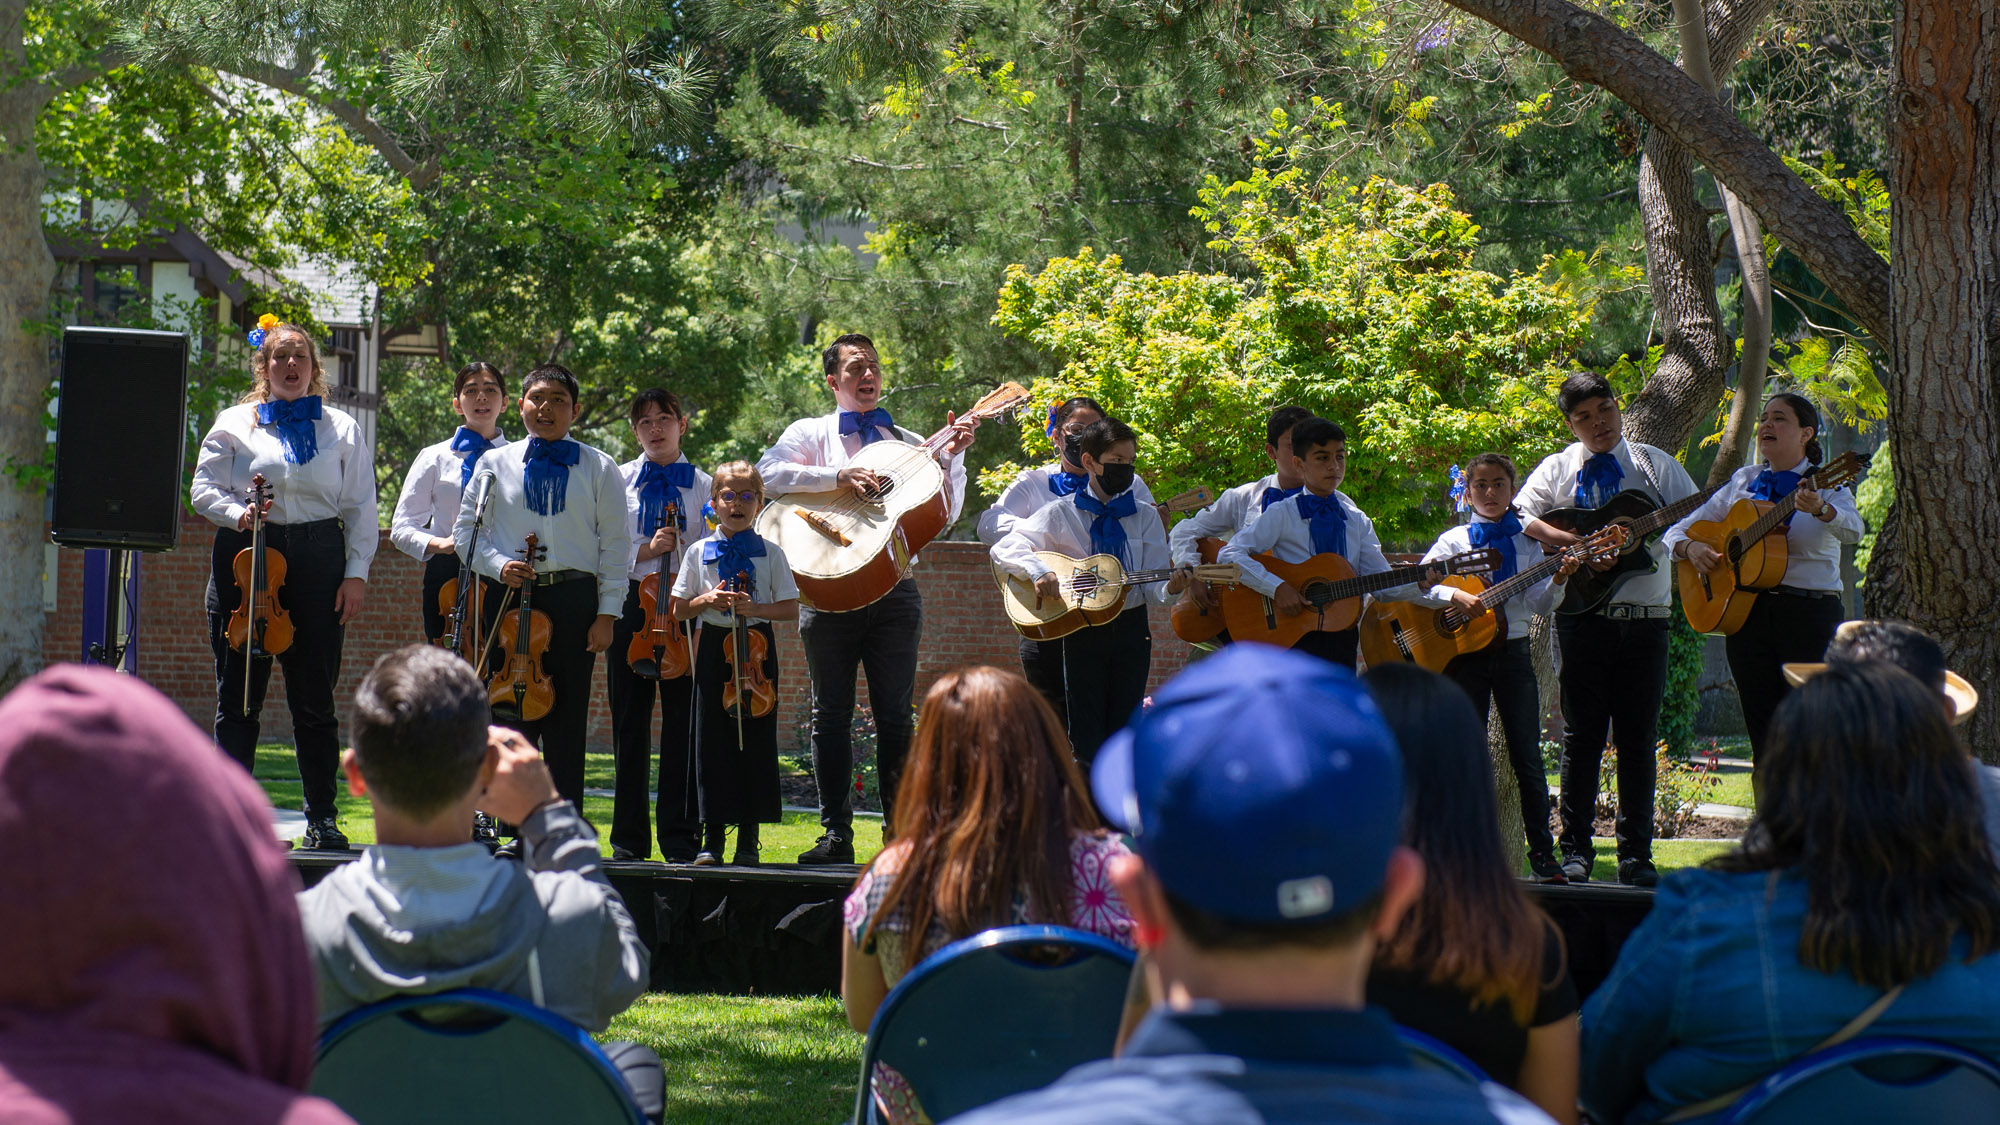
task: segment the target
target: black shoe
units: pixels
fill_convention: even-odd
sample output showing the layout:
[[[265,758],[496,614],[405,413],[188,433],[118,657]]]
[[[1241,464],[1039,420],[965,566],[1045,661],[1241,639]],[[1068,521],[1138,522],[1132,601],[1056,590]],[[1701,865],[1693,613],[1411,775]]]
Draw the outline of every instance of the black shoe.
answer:
[[[515,836],[498,845],[493,854],[499,858],[520,861],[524,859],[524,844],[520,837]]]
[[[1562,860],[1560,870],[1566,881],[1572,884],[1581,884],[1590,882],[1592,862],[1586,857],[1575,855],[1565,855]]]
[[[740,827],[737,844],[731,863],[736,866],[753,867],[760,866],[759,832],[756,825],[745,825]]]
[[[472,834],[472,841],[486,846],[490,853],[499,847],[498,826],[497,821],[483,812],[475,811],[475,819]]]
[[[1529,855],[1529,865],[1532,876],[1537,883],[1555,885],[1566,884],[1568,880],[1562,865],[1558,862],[1552,853],[1545,852]]]
[[[1620,859],[1618,867],[1618,877],[1621,884],[1643,888],[1652,888],[1657,886],[1658,876],[1655,866],[1649,858],[1635,858]]]
[[[797,857],[797,863],[804,866],[851,865],[855,863],[855,854],[851,838],[838,832],[830,830],[821,835],[814,846]]]
[[[310,819],[307,831],[301,839],[301,847],[308,850],[347,851],[352,850],[348,839],[340,830],[334,817],[329,816]]]
[[[650,853],[643,855],[633,850],[616,845],[613,845],[610,858],[614,861],[625,862],[635,862],[650,859]]]
[[[685,865],[693,863],[699,855],[698,849],[686,848],[678,848],[671,850],[662,848],[662,862],[673,865]]]

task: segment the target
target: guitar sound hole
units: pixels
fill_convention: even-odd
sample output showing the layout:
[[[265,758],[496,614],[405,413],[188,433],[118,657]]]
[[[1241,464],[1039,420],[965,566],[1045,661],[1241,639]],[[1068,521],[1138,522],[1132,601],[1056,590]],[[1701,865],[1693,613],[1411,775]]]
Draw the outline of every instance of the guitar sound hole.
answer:
[[[1301,591],[1302,598],[1306,603],[1315,607],[1322,607],[1330,601],[1328,584],[1322,581],[1308,581]]]

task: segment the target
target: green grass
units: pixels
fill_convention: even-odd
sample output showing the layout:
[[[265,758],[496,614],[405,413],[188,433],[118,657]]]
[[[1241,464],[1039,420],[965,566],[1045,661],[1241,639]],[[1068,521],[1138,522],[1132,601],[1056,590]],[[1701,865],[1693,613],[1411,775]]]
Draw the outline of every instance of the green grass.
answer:
[[[303,797],[292,748],[281,744],[269,744],[258,747],[254,774],[275,807],[303,811]],[[782,824],[763,826],[760,833],[761,857],[769,863],[789,863],[814,844],[821,831],[815,814],[785,812]],[[356,847],[376,842],[373,814],[366,799],[349,795],[343,778],[337,789],[337,806],[342,829]],[[583,813],[598,830],[601,854],[610,855],[609,833],[613,811],[612,798],[585,796]],[[858,863],[870,862],[881,846],[879,818],[857,819],[855,842]],[[586,754],[586,788],[613,788],[614,758],[609,752]]]
[[[1656,840],[1653,845],[1653,857],[1657,870],[1662,874],[1681,869],[1698,866],[1710,858],[1735,849],[1735,842],[1719,840]],[[1593,882],[1617,883],[1617,861],[1616,840],[1609,838],[1594,838],[1595,855],[1591,876]],[[1524,857],[1519,874],[1529,875]]]
[[[648,994],[615,1020],[601,1039],[633,1040],[652,1047],[661,1054],[667,1079],[665,1121],[679,1123],[728,1123],[732,1125],[816,1125],[846,1120],[852,1110],[863,1037],[849,1028],[840,1001],[835,997],[794,998]]]

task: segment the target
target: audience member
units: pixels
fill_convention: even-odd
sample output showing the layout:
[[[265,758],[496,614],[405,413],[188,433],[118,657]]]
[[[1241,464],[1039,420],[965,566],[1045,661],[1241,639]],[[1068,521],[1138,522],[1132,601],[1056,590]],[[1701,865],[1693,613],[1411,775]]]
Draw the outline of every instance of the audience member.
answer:
[[[1376,944],[1391,935],[1423,889],[1423,860],[1399,842],[1403,800],[1398,749],[1375,704],[1349,671],[1308,655],[1240,643],[1192,666],[1155,694],[1152,706],[1104,745],[1092,768],[1096,803],[1134,836],[1137,853],[1112,860],[1109,877],[1133,913],[1138,944],[1149,952],[1166,1000],[1135,1031],[1121,1057],[1076,1068],[1049,1088],[998,1102],[959,1119],[972,1125],[1035,1123],[1199,1122],[1208,1125],[1286,1121],[1547,1122],[1547,1117],[1513,1092],[1414,1067],[1387,1016],[1363,1005],[1364,984]]]
[[[1759,808],[1740,850],[1664,879],[1650,915],[1627,941],[1610,976],[1584,1007],[1582,1105],[1598,1122],[1647,1121],[1721,1108],[1758,1079],[1806,1054],[1859,1034],[1910,1036],[1953,1043],[1991,1058],[2000,1056],[2000,956],[2000,877],[1986,839],[1971,762],[1954,737],[1933,690],[1886,663],[1836,664],[1788,695],[1775,713],[1760,766],[1765,768]]]
[[[141,682],[103,670],[66,664],[37,675],[0,703],[0,924],[0,1120],[28,1125],[137,1120],[162,1123],[265,1122],[287,1125],[332,1125],[349,1119],[328,1102],[305,1096],[314,1050],[312,978],[292,893],[297,882],[273,833],[269,806],[260,788],[172,703]]]
[[[1486,731],[1465,694],[1453,681],[1413,664],[1388,664],[1371,668],[1363,678],[1401,747],[1406,791],[1406,842],[1425,863],[1424,889],[1393,934],[1378,947],[1366,987],[1367,999],[1401,1024],[1431,1035],[1461,1052],[1497,1081],[1522,1093],[1561,1123],[1575,1123],[1578,1077],[1578,994],[1570,977],[1560,930],[1528,897],[1505,864]]]
[[[842,996],[852,1027],[866,1031],[889,988],[923,958],[949,942],[992,927],[1031,922],[1067,925],[1132,945],[1132,917],[1104,874],[1109,864],[1130,853],[1097,817],[1060,722],[1046,700],[1018,673],[979,665],[946,674],[933,683],[924,700],[894,809],[893,840],[865,871],[846,901]],[[909,1087],[890,1067],[877,1068],[874,1097],[891,1123],[926,1120]]]
[[[524,998],[592,1032],[600,1032],[645,989],[650,955],[622,901],[602,874],[595,830],[558,792],[541,757],[518,732],[492,725],[486,687],[463,660],[439,646],[411,645],[381,656],[357,689],[351,716],[352,745],[341,760],[351,792],[368,797],[379,842],[298,897],[308,944],[318,968],[320,1019],[324,1026],[357,1007],[400,994],[425,994],[466,987],[490,988]],[[650,1118],[657,1121],[663,1109],[663,1075],[657,1054],[640,1044],[604,1044]],[[475,807],[519,828],[527,863],[498,859],[470,839]]]

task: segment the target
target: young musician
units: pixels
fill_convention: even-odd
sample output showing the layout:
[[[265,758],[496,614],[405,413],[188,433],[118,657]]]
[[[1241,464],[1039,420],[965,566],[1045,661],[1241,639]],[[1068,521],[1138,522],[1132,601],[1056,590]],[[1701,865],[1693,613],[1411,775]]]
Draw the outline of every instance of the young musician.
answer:
[[[811,734],[815,776],[821,803],[822,837],[797,860],[806,865],[852,863],[852,719],[856,670],[866,670],[870,705],[878,733],[877,762],[886,826],[912,731],[912,705],[923,605],[915,579],[907,576],[887,595],[862,609],[828,613],[802,606],[798,619],[811,687]],[[872,490],[883,483],[872,473],[848,463],[865,446],[884,439],[923,445],[924,437],[897,426],[880,404],[883,381],[880,363],[871,340],[857,333],[838,336],[822,355],[825,378],[839,408],[834,413],[793,422],[756,466],[769,491],[778,494],[845,489]],[[964,450],[971,445],[979,420],[946,417],[955,434],[938,455],[947,477],[949,520],[957,520],[965,494]]]
[[[1301,563],[1321,554],[1336,553],[1347,559],[1357,577],[1390,570],[1370,518],[1337,488],[1345,471],[1346,441],[1343,429],[1328,419],[1309,417],[1296,423],[1288,435],[1293,458],[1301,474],[1301,491],[1262,510],[1221,550],[1217,561],[1238,565],[1242,584],[1273,600],[1275,614],[1285,618],[1312,610],[1297,588],[1279,579],[1251,556],[1267,553],[1286,563]],[[1352,669],[1358,655],[1358,630],[1351,628],[1337,632],[1309,631],[1292,647]],[[1407,585],[1377,592],[1378,599],[1404,599],[1417,593],[1414,586]]]
[[[316,348],[303,329],[280,323],[264,332],[252,359],[253,385],[238,404],[222,411],[203,440],[191,489],[192,508],[218,527],[212,551],[212,579],[206,594],[217,679],[216,742],[241,765],[253,768],[263,702],[271,671],[270,658],[249,661],[250,707],[244,708],[245,655],[227,642],[227,618],[241,604],[232,563],[252,541],[248,491],[256,474],[266,478],[272,493],[264,508],[267,547],[284,555],[287,576],[277,602],[289,612],[294,632],[292,644],[275,658],[283,668],[308,821],[303,847],[344,850],[349,846],[337,823],[335,788],[340,745],[334,697],[340,666],[344,625],[358,615],[366,598],[366,581],[377,544],[377,504],[371,450],[351,416],[321,402],[327,386]]]
[[[1783,393],[1770,396],[1759,419],[1758,450],[1764,464],[1740,468],[1725,487],[1663,535],[1663,545],[1674,558],[1685,558],[1702,574],[1727,565],[1714,548],[1687,538],[1687,529],[1696,520],[1720,521],[1741,498],[1777,501],[1795,492],[1797,511],[1784,521],[1787,555],[1783,584],[1759,593],[1742,627],[1725,639],[1728,661],[1737,686],[1754,757],[1762,747],[1772,714],[1790,688],[1781,668],[1786,662],[1811,662],[1827,648],[1843,618],[1840,554],[1842,545],[1858,542],[1865,528],[1851,493],[1841,488],[1822,494],[1801,486],[1800,479],[1823,461],[1817,435],[1821,420],[1815,406],[1802,395]]]
[[[607,648],[624,604],[632,555],[632,521],[617,464],[604,452],[567,438],[577,414],[578,386],[573,374],[558,364],[543,364],[523,378],[519,408],[528,437],[482,456],[465,492],[454,529],[454,540],[488,582],[486,609],[497,621],[503,603],[518,610],[520,591],[532,585],[532,608],[548,616],[552,631],[540,665],[553,690],[553,705],[543,718],[527,721],[511,711],[512,698],[497,701],[494,721],[517,730],[542,751],[561,796],[582,808],[585,739],[596,655]],[[532,565],[522,557],[527,535],[534,534],[545,555]],[[489,667],[504,669],[509,655],[495,638]],[[474,520],[481,497],[491,497],[475,543]]]
[[[1592,825],[1602,756],[1608,736],[1628,752],[1618,754],[1618,841],[1620,882],[1649,887],[1658,883],[1651,855],[1656,764],[1656,722],[1664,692],[1673,587],[1664,544],[1647,545],[1657,569],[1627,578],[1598,612],[1556,616],[1561,705],[1566,727],[1560,800],[1562,869],[1569,882],[1587,882],[1594,855]],[[1542,521],[1541,515],[1564,507],[1597,508],[1624,490],[1639,490],[1661,507],[1693,494],[1697,488],[1672,454],[1622,437],[1620,406],[1607,380],[1593,372],[1577,372],[1563,382],[1557,404],[1577,442],[1540,462],[1520,492],[1515,505],[1527,519],[1526,534],[1556,549],[1576,544],[1578,537]]]
[[[636,548],[622,614],[607,654],[607,676],[616,755],[616,785],[611,839],[613,859],[646,859],[651,853],[654,838],[648,791],[653,754],[651,737],[655,697],[660,701],[659,783],[657,793],[657,834],[662,858],[669,863],[693,862],[698,850],[692,742],[694,686],[691,677],[649,678],[633,673],[627,654],[633,636],[650,628],[640,597],[640,585],[648,575],[658,574],[658,609],[665,612],[689,530],[702,531],[701,510],[710,493],[710,478],[690,463],[680,447],[690,422],[676,394],[653,387],[636,394],[629,407],[630,420],[643,454],[620,467],[632,515]]]
[[[1088,484],[1017,524],[990,549],[993,563],[1008,572],[1033,581],[1041,597],[1059,598],[1061,577],[1034,554],[1051,550],[1078,559],[1095,554],[1115,555],[1127,571],[1163,569],[1170,565],[1165,534],[1156,515],[1138,500],[1135,484],[1137,434],[1116,418],[1102,418],[1079,434],[1079,459],[1088,476]],[[1124,611],[1110,622],[1082,629],[1064,638],[1063,661],[1069,738],[1076,758],[1087,770],[1101,742],[1125,724],[1144,697],[1151,659],[1151,640],[1146,605],[1165,602],[1185,589],[1190,577],[1184,570],[1169,580],[1145,584],[1127,592]]]
[[[737,848],[731,863],[751,867],[759,863],[759,824],[781,821],[776,738],[776,709],[761,717],[752,715],[749,667],[735,665],[738,625],[762,637],[765,650],[760,672],[774,692],[778,683],[777,646],[770,620],[792,620],[799,616],[798,591],[781,547],[760,537],[753,527],[764,496],[764,483],[754,466],[740,460],[718,466],[710,488],[718,528],[683,552],[672,590],[672,612],[678,620],[702,619],[693,679],[697,693],[700,815],[705,839],[695,864],[719,864],[728,823],[738,824]],[[738,686],[738,714],[725,710],[725,690]]]
[[[1443,671],[1466,691],[1484,725],[1489,698],[1504,730],[1510,764],[1517,780],[1531,872],[1540,883],[1565,883],[1549,826],[1548,790],[1540,748],[1541,711],[1529,638],[1530,618],[1550,612],[1577,564],[1570,561],[1504,604],[1506,634],[1483,650],[1459,655]],[[1445,529],[1421,561],[1445,559],[1475,549],[1490,548],[1499,551],[1502,565],[1485,579],[1490,587],[1537,563],[1543,554],[1537,543],[1523,534],[1520,515],[1512,508],[1518,471],[1510,458],[1491,452],[1474,456],[1465,468],[1465,494],[1474,515],[1470,523]],[[1453,603],[1475,616],[1486,612],[1479,596],[1457,587],[1426,585],[1432,602]]]
[[[1081,463],[1080,434],[1104,416],[1104,409],[1092,398],[1077,395],[1050,408],[1047,433],[1058,449],[1059,459],[1055,465],[1025,471],[1005,488],[993,506],[979,516],[978,538],[990,548],[1027,517],[1087,486],[1088,476]],[[1019,649],[1024,675],[1062,719],[1066,717],[1066,698],[1063,685],[1063,638],[1040,642],[1023,636]],[[1150,507],[1156,502],[1143,479],[1134,478],[1133,490],[1140,505]]]
[[[1292,427],[1313,415],[1303,407],[1289,405],[1276,408],[1267,419],[1266,455],[1273,463],[1274,473],[1227,490],[1212,505],[1175,525],[1169,535],[1172,563],[1177,566],[1200,565],[1199,539],[1212,538],[1225,543],[1246,527],[1257,515],[1273,504],[1297,494],[1303,483],[1290,443]],[[1213,610],[1218,603],[1216,594],[1207,583],[1197,579],[1191,583],[1192,596],[1202,607]],[[1341,442],[1339,462],[1344,475],[1345,449]],[[1333,487],[1338,488],[1340,481],[1336,476]]]
[[[459,510],[463,489],[482,455],[507,443],[497,423],[507,404],[504,376],[496,366],[483,362],[472,362],[458,372],[453,385],[452,409],[464,422],[450,439],[422,449],[413,461],[406,475],[392,518],[390,541],[397,549],[425,564],[420,607],[426,639],[436,644],[448,629],[447,614],[439,608],[438,593],[447,582],[460,577],[461,562],[450,534]]]

